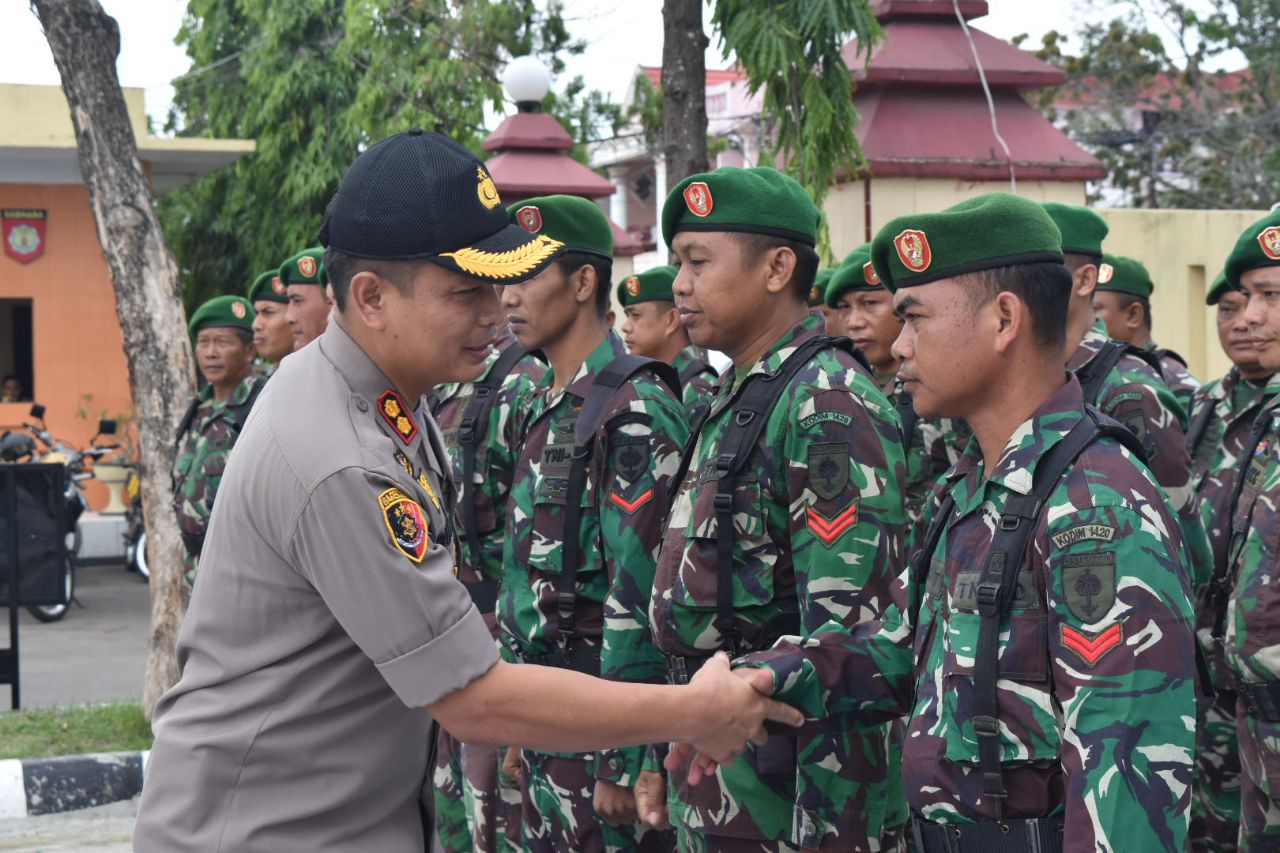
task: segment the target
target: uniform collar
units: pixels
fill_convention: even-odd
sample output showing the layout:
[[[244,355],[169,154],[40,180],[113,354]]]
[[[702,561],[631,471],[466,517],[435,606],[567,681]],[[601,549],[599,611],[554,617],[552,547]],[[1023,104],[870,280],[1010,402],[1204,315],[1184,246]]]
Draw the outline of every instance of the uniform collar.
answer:
[[[736,381],[739,371],[733,367],[725,372],[716,385],[716,401],[713,407],[713,413],[719,413],[750,379],[758,374],[768,377],[775,375],[789,356],[800,346],[810,339],[824,333],[824,321],[820,314],[816,315],[810,313],[780,337],[767,352],[753,364],[740,383]],[[727,394],[725,389],[731,389]]]
[[[404,398],[371,358],[335,320],[330,322],[318,341],[321,353],[333,366],[348,385],[357,407],[361,412],[368,411],[386,433],[395,439],[397,446],[416,453],[422,441],[423,422],[419,411],[421,400],[409,401]]]
[[[1073,371],[1079,370],[1091,361],[1111,339],[1107,335],[1105,326],[1101,320],[1096,320],[1087,331],[1077,350],[1068,362],[1067,367]]]
[[[568,382],[557,397],[567,393],[581,398],[585,397],[595,376],[605,369],[616,357],[626,354],[626,349],[621,339],[613,330],[609,330],[604,339],[586,358],[570,382]],[[545,387],[549,389],[554,383],[553,371],[548,369],[544,378]]]
[[[201,403],[209,403],[215,407],[237,407],[243,405],[247,400],[258,377],[251,369],[244,379],[236,386],[226,400],[218,401],[213,399],[214,391],[212,384],[206,382],[197,395]]]

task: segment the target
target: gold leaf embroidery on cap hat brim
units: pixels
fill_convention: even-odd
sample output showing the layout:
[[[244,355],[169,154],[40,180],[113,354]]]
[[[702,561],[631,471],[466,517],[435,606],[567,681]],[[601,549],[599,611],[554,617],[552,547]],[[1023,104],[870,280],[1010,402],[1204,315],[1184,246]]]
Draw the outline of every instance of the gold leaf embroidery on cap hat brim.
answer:
[[[563,248],[563,243],[540,234],[530,243],[507,252],[492,253],[472,248],[465,248],[454,252],[442,253],[441,257],[451,258],[462,271],[474,275],[498,279],[514,277],[528,272]]]

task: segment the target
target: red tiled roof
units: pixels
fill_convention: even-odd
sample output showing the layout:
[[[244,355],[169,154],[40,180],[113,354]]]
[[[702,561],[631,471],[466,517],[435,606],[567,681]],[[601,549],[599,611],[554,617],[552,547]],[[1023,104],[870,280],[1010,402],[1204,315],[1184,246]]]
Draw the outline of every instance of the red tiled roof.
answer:
[[[892,20],[884,24],[885,39],[878,44],[869,62],[859,51],[856,39],[845,45],[842,54],[859,85],[882,83],[887,85],[909,83],[967,85],[981,85],[971,49],[957,21],[953,18],[931,20]],[[972,26],[971,31],[988,83],[993,87],[1033,88],[1058,85],[1066,81],[1065,72]]]
[[[746,73],[741,68],[736,67],[728,69],[707,69],[705,83],[709,86],[729,82],[745,81],[747,77]],[[654,66],[641,66],[641,69],[655,89],[659,89],[661,81],[661,68]]]
[[[507,150],[488,159],[485,164],[504,201],[509,204],[522,198],[550,194],[565,194],[591,198],[607,197],[615,192],[614,184],[563,153],[522,150]]]

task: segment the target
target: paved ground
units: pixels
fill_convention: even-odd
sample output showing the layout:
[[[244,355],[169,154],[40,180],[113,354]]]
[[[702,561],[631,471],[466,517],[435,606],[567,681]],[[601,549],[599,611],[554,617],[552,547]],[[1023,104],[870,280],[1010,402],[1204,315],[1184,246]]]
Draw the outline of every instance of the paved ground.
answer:
[[[80,811],[29,818],[0,820],[0,851],[27,851],[31,853],[70,853],[75,850],[84,853],[130,853],[137,799]]]
[[[86,565],[77,570],[76,597],[83,606],[74,605],[61,622],[42,624],[23,610],[19,627],[21,699],[24,708],[135,699],[140,699],[144,678],[149,619],[148,587],[138,575],[116,564]],[[7,611],[0,611],[0,647],[7,643]],[[0,708],[8,708],[8,690],[0,685]]]

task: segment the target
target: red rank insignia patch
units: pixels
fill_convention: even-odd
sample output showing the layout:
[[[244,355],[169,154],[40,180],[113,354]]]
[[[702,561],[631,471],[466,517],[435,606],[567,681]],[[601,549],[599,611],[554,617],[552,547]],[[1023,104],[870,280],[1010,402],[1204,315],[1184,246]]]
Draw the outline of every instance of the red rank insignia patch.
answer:
[[[807,509],[808,526],[811,530],[825,545],[830,546],[845,532],[858,524],[858,506],[856,502],[832,519],[828,519],[811,507]]]
[[[908,229],[902,232],[894,238],[894,244],[901,262],[910,270],[917,273],[925,271],[930,265],[932,260],[931,249],[924,231]]]
[[[43,210],[5,209],[0,214],[3,224],[3,235],[5,254],[21,263],[30,263],[44,254],[47,217],[47,212]]]
[[[610,500],[616,505],[627,513],[632,514],[651,499],[655,491],[651,488],[634,500],[629,502],[623,498],[616,492],[610,492]]]
[[[1083,662],[1093,667],[1105,654],[1119,645],[1124,640],[1120,623],[1115,623],[1097,635],[1065,625],[1060,628],[1063,645],[1081,658]]]
[[[707,217],[713,210],[714,202],[708,186],[705,182],[693,182],[685,189],[683,195],[689,210],[698,217]]]
[[[428,523],[420,505],[399,489],[391,488],[380,494],[378,500],[395,547],[416,563],[420,563],[425,555],[428,543]]]
[[[1259,243],[1262,250],[1267,257],[1273,260],[1280,260],[1280,226],[1272,226],[1263,230],[1258,236]]]
[[[411,411],[395,390],[389,388],[378,398],[378,408],[379,412],[405,444],[410,444],[419,431],[411,415]]]

